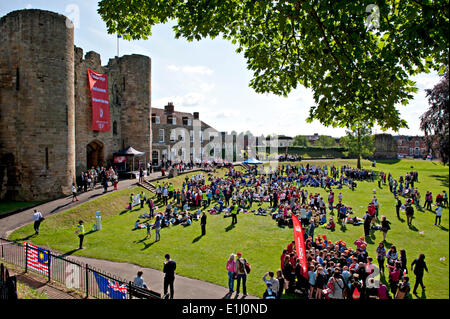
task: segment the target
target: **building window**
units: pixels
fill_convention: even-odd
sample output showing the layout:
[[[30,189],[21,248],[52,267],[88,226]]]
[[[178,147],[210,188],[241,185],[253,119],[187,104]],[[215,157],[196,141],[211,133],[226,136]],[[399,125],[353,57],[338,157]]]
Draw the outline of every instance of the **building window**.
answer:
[[[117,132],[117,123],[115,120],[113,123],[113,134],[115,135],[119,134]]]
[[[152,151],[152,161],[153,165],[158,165],[159,159],[159,152],[157,151]]]
[[[192,123],[191,119],[188,119],[187,121],[187,125],[190,126],[192,125]]]
[[[415,141],[415,146],[416,148],[419,147],[419,141]]]
[[[171,130],[170,133],[170,142],[175,142],[175,137],[176,133],[175,135],[175,130]]]
[[[413,148],[409,148],[409,155],[413,155],[414,149]]]
[[[176,125],[177,124],[176,117],[173,117],[172,122],[173,125]]]
[[[164,129],[159,129],[159,142],[164,142]]]
[[[160,116],[155,116],[155,124],[160,124]]]

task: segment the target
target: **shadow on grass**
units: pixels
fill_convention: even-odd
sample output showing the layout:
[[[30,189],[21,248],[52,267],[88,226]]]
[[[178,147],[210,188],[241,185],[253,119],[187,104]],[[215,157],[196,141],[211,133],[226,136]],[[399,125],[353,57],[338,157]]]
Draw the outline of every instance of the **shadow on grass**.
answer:
[[[194,243],[200,240],[203,236],[204,235],[199,235],[199,236],[193,239],[192,243]]]
[[[422,290],[422,292],[420,296],[416,293],[412,293],[419,299],[426,299],[426,294],[424,290]]]
[[[402,217],[397,217],[400,222],[403,223],[405,222],[405,219],[401,218]]]
[[[441,186],[446,187],[444,188],[449,188],[449,175],[431,175],[430,177],[437,179],[440,183],[441,181]]]
[[[51,214],[59,210],[60,209],[65,207],[71,204],[72,203],[74,202],[68,202],[68,203],[61,205],[55,208],[51,211],[48,213]]]
[[[66,252],[59,257],[63,257],[63,258],[71,255],[80,249],[73,249],[71,250],[67,252]]]
[[[444,231],[448,232],[449,230],[449,229],[440,225],[438,225],[439,228]]]
[[[17,242],[25,241],[33,237],[37,236],[37,234],[35,233],[32,234],[22,238],[19,238],[12,241],[14,242],[18,243]]]
[[[418,232],[418,230],[414,225],[410,225],[409,228],[413,231]]]
[[[145,250],[149,248],[154,244],[156,243],[156,240],[149,243],[144,243],[144,246],[141,250],[141,251]],[[145,237],[143,241],[142,239],[142,242],[146,239]]]
[[[347,229],[346,224],[342,224],[340,225],[340,229],[342,232],[346,232]]]

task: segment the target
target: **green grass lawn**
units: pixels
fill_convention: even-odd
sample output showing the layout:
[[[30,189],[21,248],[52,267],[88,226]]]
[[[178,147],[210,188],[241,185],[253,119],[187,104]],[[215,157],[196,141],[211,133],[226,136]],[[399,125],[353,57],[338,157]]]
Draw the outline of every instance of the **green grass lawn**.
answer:
[[[0,201],[0,215],[15,211],[24,208],[29,207],[43,203],[43,201],[19,202],[21,201],[2,201],[4,200]]]
[[[147,208],[130,211],[125,210],[129,194],[133,192],[141,192],[141,187],[111,193],[46,219],[42,225],[39,236],[30,238],[35,244],[49,247],[60,252],[131,263],[146,267],[161,269],[165,253],[170,253],[177,262],[177,274],[227,286],[226,261],[230,253],[242,252],[252,265],[252,271],[248,279],[248,293],[261,297],[265,287],[261,279],[264,273],[270,270],[274,271],[280,268],[280,255],[282,251],[293,238],[292,228],[278,228],[270,216],[256,216],[252,214],[238,214],[238,224],[231,228],[231,218],[223,218],[223,215],[208,215],[207,234],[200,238],[200,222],[194,222],[192,226],[184,227],[180,225],[161,229],[161,241],[154,243],[154,232],[151,238],[145,240],[146,230],[132,230],[138,215],[147,212]],[[387,246],[395,244],[398,250],[405,248],[409,264],[421,253],[425,254],[429,272],[425,274],[424,282],[427,287],[426,293],[418,297],[427,298],[449,298],[449,230],[448,209],[444,209],[441,227],[434,226],[434,211],[416,211],[411,229],[406,224],[406,218],[397,219],[394,206],[394,197],[389,191],[388,185],[378,188],[377,182],[359,182],[354,192],[346,187],[341,190],[344,204],[352,206],[356,216],[362,217],[375,189],[380,203],[380,216],[385,215],[392,224],[387,236]],[[374,170],[392,173],[395,179],[411,170],[419,171],[419,183],[415,183],[421,194],[421,202],[427,190],[433,191],[433,196],[445,189],[448,191],[448,168],[437,162],[406,160],[403,161],[378,162]],[[326,234],[330,240],[336,241],[341,239],[347,242],[349,247],[354,247],[353,242],[363,234],[363,226],[347,225],[344,229],[338,225],[335,231],[331,232],[322,227],[316,229],[315,235]],[[86,221],[86,230],[90,229],[95,221],[95,213],[98,209],[102,212],[102,231],[88,233],[85,239],[86,249],[77,252],[78,238],[73,234],[79,218]],[[382,232],[376,231],[367,239],[369,255],[374,256],[377,245],[382,239]],[[13,240],[22,240],[33,233],[31,224],[14,231],[9,238]],[[356,167],[356,160],[335,160],[325,162],[339,166],[346,164]],[[180,186],[186,175],[171,179],[176,187]],[[319,193],[326,197],[325,191],[320,188],[308,188],[309,192]],[[371,163],[363,160],[363,166],[369,169]],[[325,161],[311,161],[309,162],[323,165]],[[445,261],[440,261],[440,257],[445,257]],[[412,274],[412,286],[415,280]],[[225,174],[222,169],[218,174]],[[259,207],[255,203],[253,209]]]

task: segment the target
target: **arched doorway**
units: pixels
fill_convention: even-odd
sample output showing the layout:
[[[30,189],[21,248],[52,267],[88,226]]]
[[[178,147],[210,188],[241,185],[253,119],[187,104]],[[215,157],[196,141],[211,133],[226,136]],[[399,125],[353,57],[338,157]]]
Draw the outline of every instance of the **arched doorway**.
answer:
[[[104,144],[98,140],[94,140],[88,144],[86,148],[87,162],[87,169],[94,167],[100,166],[100,167],[104,165],[105,161],[104,160]]]

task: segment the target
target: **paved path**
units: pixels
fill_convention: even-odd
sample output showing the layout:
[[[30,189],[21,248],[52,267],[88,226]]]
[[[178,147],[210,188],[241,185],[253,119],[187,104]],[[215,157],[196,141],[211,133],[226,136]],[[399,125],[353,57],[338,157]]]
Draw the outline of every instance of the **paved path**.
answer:
[[[98,188],[78,195],[79,202],[72,202],[72,196],[55,200],[4,218],[0,219],[0,237],[5,238],[14,230],[28,224],[32,223],[32,216],[34,209],[40,210],[45,218],[71,208],[98,197],[104,195],[102,186]],[[128,280],[133,280],[138,270],[143,270],[144,274],[143,277],[151,289],[158,292],[163,292],[163,279],[164,275],[161,270],[149,268],[143,268],[137,265],[109,261],[76,256],[71,255],[70,258],[81,262]],[[230,298],[227,294],[228,289],[224,287],[206,282],[177,275],[175,281],[175,298],[180,299],[211,299]],[[136,186],[138,180],[134,179],[123,180],[118,183],[118,190],[124,189]],[[161,176],[161,172],[151,173],[147,180],[153,180]],[[227,275],[224,270],[224,285],[227,281]],[[257,299],[253,296],[248,296],[247,299]],[[109,187],[108,193],[113,192],[112,187]],[[231,298],[235,298],[234,293]]]

